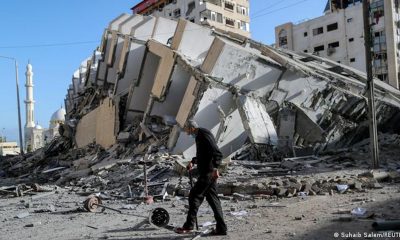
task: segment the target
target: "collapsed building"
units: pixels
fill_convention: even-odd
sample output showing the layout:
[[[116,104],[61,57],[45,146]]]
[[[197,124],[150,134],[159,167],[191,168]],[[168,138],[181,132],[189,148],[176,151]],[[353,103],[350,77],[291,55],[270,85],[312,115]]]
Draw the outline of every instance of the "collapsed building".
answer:
[[[0,191],[3,196],[20,196],[38,189],[38,183],[50,183],[66,187],[72,191],[92,193],[107,190],[110,196],[118,198],[142,199],[147,193],[162,200],[167,196],[187,196],[189,183],[183,180],[187,163],[195,153],[194,139],[180,131],[190,119],[194,119],[199,125],[212,131],[224,156],[221,172],[224,176],[219,183],[218,194],[246,199],[245,194],[281,197],[341,193],[382,187],[377,181],[400,181],[399,147],[400,139],[398,123],[400,102],[400,91],[377,79],[375,95],[378,127],[380,131],[379,143],[387,172],[359,174],[358,170],[368,168],[369,141],[366,91],[366,74],[317,56],[273,48],[235,34],[200,26],[182,19],[176,21],[158,17],[123,14],[111,22],[105,31],[100,46],[75,71],[65,99],[66,121],[59,129],[60,135],[45,147],[26,155],[0,159]],[[338,175],[336,170],[356,168],[351,174]],[[328,175],[316,175],[317,171],[331,171]],[[344,184],[350,189],[341,189]]]
[[[239,156],[245,145],[252,150],[253,158],[267,159],[274,152],[279,151],[289,155],[296,154],[298,148],[307,148],[315,152],[348,146],[368,137],[366,86],[366,74],[329,60],[305,53],[296,54],[282,49],[276,49],[238,35],[201,26],[182,19],[175,21],[159,17],[123,14],[112,21],[104,32],[101,44],[91,57],[84,61],[74,75],[65,100],[67,125],[71,126],[74,143],[79,148],[94,142],[106,148],[118,142],[137,141],[138,153],[144,153],[149,145],[156,145],[167,149],[172,153],[190,158],[195,152],[194,140],[179,130],[192,118],[200,125],[212,131],[225,157]],[[377,120],[381,131],[398,131],[397,125],[400,92],[384,82],[376,81]]]

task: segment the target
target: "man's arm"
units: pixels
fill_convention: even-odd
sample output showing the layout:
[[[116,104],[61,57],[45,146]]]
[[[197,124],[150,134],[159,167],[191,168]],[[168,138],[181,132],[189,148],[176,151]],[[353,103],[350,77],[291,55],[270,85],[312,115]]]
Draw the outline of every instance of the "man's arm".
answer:
[[[221,164],[222,162],[222,158],[223,156],[217,145],[215,143],[215,145],[213,149],[213,164],[214,168],[218,168]]]

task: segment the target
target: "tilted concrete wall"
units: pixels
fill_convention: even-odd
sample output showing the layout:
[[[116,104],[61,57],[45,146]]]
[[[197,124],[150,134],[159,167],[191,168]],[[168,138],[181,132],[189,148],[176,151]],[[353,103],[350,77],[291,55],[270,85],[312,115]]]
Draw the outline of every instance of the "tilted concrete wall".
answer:
[[[80,120],[77,126],[75,137],[76,142],[78,147],[83,147],[91,143],[95,142],[99,144],[105,148],[107,148],[114,144],[116,140],[115,132],[116,109],[111,99],[107,98],[102,101],[99,107],[90,112],[84,116]]]

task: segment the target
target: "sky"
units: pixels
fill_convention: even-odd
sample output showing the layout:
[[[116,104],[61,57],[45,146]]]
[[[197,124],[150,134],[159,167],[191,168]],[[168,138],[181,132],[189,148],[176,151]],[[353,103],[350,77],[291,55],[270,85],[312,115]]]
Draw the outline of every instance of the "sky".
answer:
[[[0,136],[5,136],[10,141],[18,141],[18,119],[14,62],[3,57],[11,57],[17,59],[20,97],[22,129],[25,124],[25,107],[24,100],[26,99],[25,80],[26,65],[30,62],[33,67],[33,73],[35,109],[34,108],[35,121],[44,128],[48,128],[51,115],[64,104],[64,99],[73,74],[83,60],[92,55],[93,51],[100,43],[101,37],[109,22],[123,13],[131,13],[130,8],[141,1],[138,0],[21,0],[2,0],[0,7],[0,83]],[[326,0],[250,0],[250,28],[253,39],[268,44],[274,43],[274,30],[275,26],[288,22],[296,23],[323,15]]]

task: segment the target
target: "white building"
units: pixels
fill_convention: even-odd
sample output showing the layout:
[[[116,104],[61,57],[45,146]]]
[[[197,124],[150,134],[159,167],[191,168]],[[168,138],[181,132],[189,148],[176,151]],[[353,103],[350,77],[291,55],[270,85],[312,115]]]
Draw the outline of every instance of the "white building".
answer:
[[[26,85],[25,83],[26,91],[26,98],[25,102],[26,106],[26,122],[24,131],[25,135],[25,148],[28,152],[33,151],[42,147],[47,143],[51,141],[54,137],[59,135],[58,130],[60,123],[65,123],[65,111],[62,107],[53,114],[50,120],[49,128],[45,129],[41,126],[39,124],[35,124],[34,117],[34,104],[35,102],[33,96],[33,76],[32,65],[28,63],[26,70]]]
[[[60,107],[57,111],[53,113],[49,122],[49,127],[44,133],[44,141],[45,143],[49,143],[52,139],[60,135],[58,129],[59,131],[60,124],[64,124],[66,112],[64,108]]]
[[[364,35],[363,12],[362,4],[361,0],[328,0],[324,15],[320,17],[297,24],[289,22],[276,27],[275,31],[276,47],[285,48],[299,52],[312,53],[358,69],[365,72],[366,67],[365,58]],[[399,36],[400,30],[397,24],[400,20],[397,1],[389,0],[371,0],[370,11],[370,18],[373,42],[373,71],[376,77],[388,83],[396,88],[399,88],[399,65],[398,61],[400,37]]]
[[[208,25],[223,30],[239,34],[249,38],[250,36],[249,0],[171,0],[145,0],[131,8],[134,13],[146,15],[152,15],[175,19],[182,18],[198,24]]]
[[[17,142],[1,142],[0,140],[0,156],[13,155],[19,155],[20,153],[20,149],[17,144]]]

